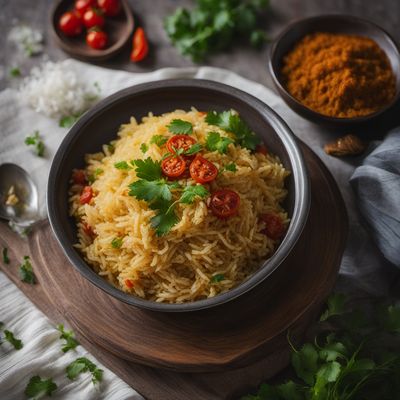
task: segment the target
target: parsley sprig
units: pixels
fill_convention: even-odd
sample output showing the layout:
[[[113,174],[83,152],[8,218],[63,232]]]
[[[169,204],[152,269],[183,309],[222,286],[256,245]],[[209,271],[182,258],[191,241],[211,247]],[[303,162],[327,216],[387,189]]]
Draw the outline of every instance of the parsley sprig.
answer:
[[[58,324],[57,329],[61,334],[59,338],[65,340],[65,344],[63,346],[61,350],[65,353],[69,351],[70,350],[74,349],[78,346],[79,342],[75,339],[73,330],[65,330],[63,324]]]
[[[164,136],[160,135],[155,135],[151,138],[150,143],[151,144],[155,144],[159,147],[162,147],[168,140],[168,138]]]
[[[190,122],[179,119],[173,119],[167,127],[169,131],[170,132],[174,134],[184,134],[189,135],[193,133],[193,126]]]
[[[206,138],[206,148],[210,151],[217,151],[221,154],[226,154],[229,144],[233,144],[234,142],[235,141],[230,138],[221,136],[218,132],[209,132]]]
[[[36,283],[36,279],[33,270],[32,265],[30,261],[30,257],[28,256],[24,256],[23,261],[23,262],[20,266],[19,274],[22,281],[30,284],[34,284]]]
[[[51,396],[53,392],[57,389],[57,385],[53,382],[52,378],[48,379],[43,379],[39,376],[33,376],[30,380],[26,387],[24,392],[27,397],[31,399],[39,399],[45,396]]]
[[[101,381],[103,376],[103,370],[98,368],[94,363],[85,357],[79,357],[74,361],[66,367],[67,376],[70,380],[74,380],[79,374],[86,372],[90,372],[92,375],[92,379],[93,385]]]
[[[35,130],[32,136],[27,136],[25,139],[25,144],[28,146],[34,146],[36,154],[40,157],[44,157],[45,147],[44,143],[40,137],[39,132],[39,131]]]
[[[0,346],[3,342],[2,338],[7,341],[17,350],[20,350],[23,346],[22,340],[15,338],[14,333],[8,330],[4,330],[4,338],[3,338],[0,335]],[[2,322],[0,322],[0,332],[4,327],[4,323]]]
[[[261,142],[260,138],[255,134],[239,116],[239,115],[232,110],[228,111],[224,111],[220,113],[213,111],[208,112],[205,121],[210,125],[216,126],[226,131],[234,134],[236,143],[243,147],[247,148],[251,150],[255,150],[256,146]]]

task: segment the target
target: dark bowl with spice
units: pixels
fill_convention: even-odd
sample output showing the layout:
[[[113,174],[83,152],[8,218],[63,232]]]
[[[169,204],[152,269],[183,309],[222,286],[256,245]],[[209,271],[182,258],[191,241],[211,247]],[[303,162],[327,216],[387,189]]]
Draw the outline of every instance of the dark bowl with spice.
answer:
[[[182,312],[199,310],[219,305],[242,295],[253,288],[265,279],[282,264],[298,240],[306,223],[310,206],[309,179],[301,151],[292,132],[283,120],[268,106],[253,96],[232,87],[215,82],[204,80],[185,79],[187,80],[167,80],[147,83],[127,88],[103,100],[82,116],[70,130],[60,146],[53,160],[48,181],[47,202],[49,219],[56,238],[73,266],[89,281],[112,296],[131,305],[159,312]],[[197,301],[179,304],[160,303],[143,299],[124,292],[117,288],[101,277],[86,263],[83,257],[73,246],[78,241],[75,220],[69,216],[68,195],[72,170],[83,167],[85,154],[98,152],[104,144],[114,139],[121,124],[128,122],[133,115],[138,121],[151,111],[156,116],[176,109],[189,110],[192,106],[200,110],[214,110],[218,112],[229,109],[235,109],[255,133],[260,137],[271,152],[279,157],[284,167],[290,171],[290,176],[286,179],[287,197],[283,205],[290,218],[289,226],[285,235],[275,252],[253,275],[236,287],[215,297]]]
[[[353,16],[339,15],[324,15],[298,20],[289,25],[279,36],[270,48],[269,70],[279,94],[291,109],[303,117],[315,123],[327,126],[342,127],[361,125],[376,119],[386,112],[398,101],[400,93],[400,54],[398,46],[388,33],[374,23]]]

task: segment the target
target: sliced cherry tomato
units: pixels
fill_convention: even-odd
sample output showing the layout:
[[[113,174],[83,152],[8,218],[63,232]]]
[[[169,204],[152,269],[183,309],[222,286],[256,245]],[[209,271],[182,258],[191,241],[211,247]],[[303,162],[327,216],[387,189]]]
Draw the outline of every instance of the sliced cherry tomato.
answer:
[[[104,12],[106,16],[108,16],[112,17],[118,15],[121,9],[121,5],[119,0],[98,0],[98,5],[103,12]]]
[[[181,176],[185,171],[186,167],[186,163],[185,161],[182,157],[173,155],[166,158],[162,161],[161,167],[164,174],[165,175],[170,178],[177,178]]]
[[[134,287],[134,282],[133,284],[132,280],[128,279],[127,278],[124,282],[126,286],[130,289]]]
[[[75,5],[74,7],[77,13],[82,17],[83,15],[90,7],[95,6],[96,3],[95,0],[77,0],[75,1]]]
[[[86,38],[86,43],[91,47],[98,50],[101,49],[105,48],[107,46],[108,38],[107,34],[105,32],[95,28],[93,28],[87,33]]]
[[[76,14],[76,13],[68,11],[62,15],[59,21],[59,27],[60,29],[65,35],[70,36],[75,36],[79,35],[82,31],[83,28],[82,23],[80,19]]]
[[[80,204],[89,204],[93,196],[93,190],[91,186],[85,186],[82,191],[81,193],[80,200]]]
[[[193,179],[197,182],[202,184],[214,180],[218,174],[218,170],[214,164],[198,154],[195,158],[190,165],[190,174]]]
[[[240,203],[240,198],[239,194],[234,191],[227,189],[221,189],[212,193],[210,200],[209,205],[213,214],[219,218],[227,218],[235,215],[238,211]]]
[[[265,223],[266,227],[265,227],[262,232],[272,239],[274,240],[278,240],[284,235],[285,231],[286,230],[282,220],[278,215],[271,213],[261,214],[260,219]]]
[[[166,145],[169,152],[174,153],[176,150],[180,149],[184,149],[182,150],[187,151],[192,145],[196,143],[196,140],[192,137],[188,135],[174,135],[167,141]]]
[[[133,44],[132,51],[130,57],[131,61],[136,62],[143,60],[146,56],[148,52],[149,48],[147,39],[144,32],[143,28],[140,27],[136,29],[136,30],[133,37]]]
[[[83,230],[85,234],[93,238],[94,236],[95,238],[95,234],[92,228],[89,224],[85,223],[83,225]]]
[[[200,111],[198,112],[200,116],[206,116],[207,114],[208,113],[204,111]]]
[[[84,185],[88,182],[87,181],[84,170],[74,170],[72,175],[72,179],[75,184]]]
[[[100,27],[100,28],[104,26],[105,20],[102,11],[96,8],[90,7],[91,8],[87,9],[83,15],[83,22],[87,29],[94,27]]]
[[[267,152],[267,147],[263,144],[258,144],[256,147],[255,151],[262,154],[267,155],[268,151]]]

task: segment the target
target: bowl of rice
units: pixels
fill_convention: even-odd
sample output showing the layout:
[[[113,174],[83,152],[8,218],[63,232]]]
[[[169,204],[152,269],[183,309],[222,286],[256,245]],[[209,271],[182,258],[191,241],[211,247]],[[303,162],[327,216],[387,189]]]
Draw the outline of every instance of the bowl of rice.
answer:
[[[54,157],[48,181],[47,202],[50,223],[57,239],[71,263],[86,279],[115,298],[137,307],[164,312],[194,311],[219,305],[246,293],[273,273],[286,258],[299,238],[307,219],[310,203],[308,176],[302,154],[290,129],[272,109],[254,97],[235,88],[212,81],[186,79],[152,82],[127,88],[103,100],[81,117],[68,133]]]

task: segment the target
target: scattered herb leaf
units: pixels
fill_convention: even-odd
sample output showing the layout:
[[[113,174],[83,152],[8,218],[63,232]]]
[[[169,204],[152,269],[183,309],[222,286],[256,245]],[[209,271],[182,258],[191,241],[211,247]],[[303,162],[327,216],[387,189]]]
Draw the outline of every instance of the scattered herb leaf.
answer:
[[[95,364],[85,357],[80,357],[73,362],[67,366],[66,370],[67,374],[67,377],[71,380],[75,379],[80,373],[89,372],[92,374],[92,379],[93,385],[101,381],[103,374],[103,370],[99,369]]]
[[[146,143],[142,143],[140,147],[141,152],[144,154],[148,151],[149,147]]]
[[[80,118],[80,115],[70,115],[68,116],[63,116],[59,121],[59,126],[65,128],[69,128],[73,125],[74,125],[76,121]]]
[[[40,157],[44,156],[45,147],[44,143],[41,139],[39,133],[39,131],[35,130],[32,136],[27,136],[25,139],[25,144],[29,146],[31,145],[35,147],[36,154]]]
[[[210,151],[217,151],[221,154],[226,154],[229,144],[235,143],[234,142],[231,138],[221,136],[218,132],[209,132],[206,138],[206,148]]]
[[[232,162],[233,163],[230,163],[224,166],[223,169],[227,171],[233,172],[237,172],[237,168],[236,164]]]
[[[328,298],[327,303],[328,308],[327,309],[320,317],[320,321],[324,321],[334,315],[339,315],[343,313],[345,309],[345,303],[346,299],[344,295],[339,293],[335,293]]]
[[[23,262],[20,266],[19,274],[22,281],[31,284],[35,284],[36,280],[30,260],[30,256],[24,256],[23,261]]]
[[[104,172],[104,170],[100,168],[97,168],[94,172],[94,173],[88,176],[88,179],[89,183],[93,183],[97,178],[100,174]]]
[[[183,190],[182,194],[179,201],[182,203],[187,204],[191,204],[193,203],[195,198],[197,197],[204,198],[208,196],[209,196],[210,192],[202,185],[193,185],[189,186],[186,186]]]
[[[163,179],[155,180],[150,181],[145,179],[141,179],[136,181],[129,185],[129,195],[135,197],[140,200],[144,200],[150,203],[155,200],[160,199],[167,201],[171,201],[172,197],[171,189],[173,186]]]
[[[184,155],[192,155],[197,153],[201,151],[203,147],[202,146],[200,143],[195,143],[187,150],[182,153]],[[180,149],[178,150],[182,150],[184,149]]]
[[[170,132],[174,134],[184,134],[189,135],[193,133],[193,126],[190,122],[179,119],[173,119],[167,127]]]
[[[27,397],[31,399],[37,399],[41,398],[46,395],[51,396],[53,392],[57,389],[57,385],[53,381],[51,378],[46,380],[41,378],[40,376],[33,376],[30,380],[26,387],[24,392]]]
[[[14,333],[8,330],[4,330],[4,339],[10,343],[16,350],[20,350],[23,346],[22,340],[15,338]]]
[[[111,245],[113,248],[118,249],[121,247],[123,242],[123,238],[121,237],[117,237],[112,240]]]
[[[21,75],[21,71],[18,67],[15,67],[11,68],[9,72],[10,76],[15,78],[16,77],[20,77]]]
[[[168,138],[161,135],[155,135],[151,138],[150,143],[151,144],[155,144],[159,147],[162,147],[168,140]]]
[[[65,330],[63,324],[59,324],[56,329],[59,330],[61,334],[59,338],[65,340],[66,342],[63,346],[61,350],[65,353],[69,351],[70,350],[75,349],[78,345],[79,344],[77,340],[76,340],[74,336],[74,332],[71,330]]]
[[[136,167],[135,171],[138,178],[147,180],[152,181],[158,180],[162,178],[162,174],[161,163],[158,161],[154,161],[149,157],[144,160],[139,159],[132,162]]]
[[[115,169],[116,168],[122,170],[128,170],[132,168],[126,161],[121,161],[114,164]]]
[[[4,247],[2,251],[2,256],[4,265],[5,264],[10,264],[10,260],[8,256],[8,248]]]
[[[225,278],[224,274],[216,274],[214,275],[213,275],[211,279],[211,283],[216,283],[220,282],[225,279]]]

